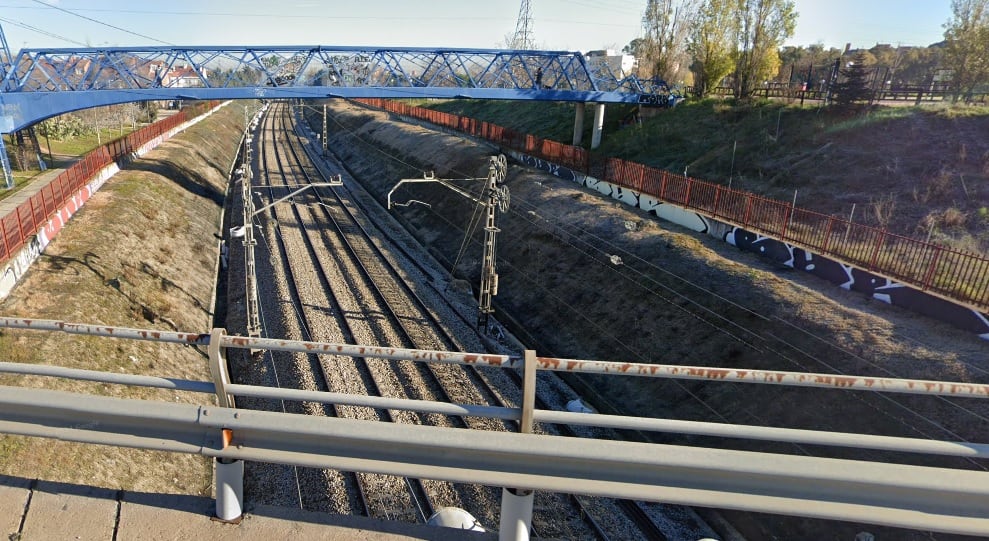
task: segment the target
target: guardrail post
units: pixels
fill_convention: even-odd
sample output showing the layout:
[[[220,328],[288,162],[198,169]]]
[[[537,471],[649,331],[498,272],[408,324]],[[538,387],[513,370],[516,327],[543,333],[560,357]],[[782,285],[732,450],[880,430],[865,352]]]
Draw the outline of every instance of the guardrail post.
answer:
[[[226,350],[220,346],[220,339],[225,333],[225,329],[221,328],[215,328],[211,330],[208,348],[209,367],[214,384],[219,407],[230,408],[236,407],[235,406],[233,397],[226,392],[226,386],[229,382],[229,378],[226,357]]]
[[[243,485],[244,465],[242,460],[225,458],[216,458],[215,463],[215,520],[231,523],[239,523],[242,517],[243,501]],[[215,328],[211,330],[208,348],[209,365],[219,406],[226,408],[235,408],[233,397],[226,392],[226,386],[229,382],[226,357],[226,349],[220,346],[220,339],[226,333],[224,328]],[[224,429],[224,448],[228,437]]]
[[[533,510],[534,491],[526,489],[510,488],[503,488],[499,529],[499,541],[528,541]],[[533,411],[535,403],[536,369],[536,355],[534,350],[525,350],[524,355],[523,396],[521,417],[519,427],[520,433],[531,433],[533,426]]]
[[[243,488],[244,462],[238,459],[218,458],[215,461],[215,519],[222,522],[233,523],[239,523],[243,514]]]

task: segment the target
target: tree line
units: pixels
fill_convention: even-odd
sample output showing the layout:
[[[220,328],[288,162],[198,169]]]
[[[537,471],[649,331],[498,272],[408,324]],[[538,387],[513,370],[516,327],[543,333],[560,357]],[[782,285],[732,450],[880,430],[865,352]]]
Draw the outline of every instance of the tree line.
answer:
[[[954,100],[970,99],[974,93],[989,91],[989,0],[951,0],[952,17],[944,23],[944,41],[924,47],[896,47],[878,44],[869,49],[845,50],[825,47],[820,44],[805,46],[783,46],[793,34],[799,17],[792,0],[647,0],[643,20],[643,37],[633,40],[622,50],[639,58],[639,75],[690,86],[694,95],[703,97],[721,85],[728,86],[735,97],[746,98],[765,85],[775,83],[796,84],[803,89],[813,86],[818,80],[810,80],[815,66],[820,70],[832,66],[836,69],[854,65],[871,69],[875,78],[882,77],[881,84],[893,87],[919,87],[943,81]]]

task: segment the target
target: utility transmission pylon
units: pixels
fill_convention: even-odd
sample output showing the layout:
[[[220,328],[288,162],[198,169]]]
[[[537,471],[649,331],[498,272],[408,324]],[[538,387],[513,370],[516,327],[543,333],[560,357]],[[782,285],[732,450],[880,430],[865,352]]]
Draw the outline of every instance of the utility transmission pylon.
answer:
[[[532,19],[531,0],[522,0],[517,20],[516,28],[510,44],[510,48],[518,50],[531,50],[535,48],[532,35],[533,31]]]

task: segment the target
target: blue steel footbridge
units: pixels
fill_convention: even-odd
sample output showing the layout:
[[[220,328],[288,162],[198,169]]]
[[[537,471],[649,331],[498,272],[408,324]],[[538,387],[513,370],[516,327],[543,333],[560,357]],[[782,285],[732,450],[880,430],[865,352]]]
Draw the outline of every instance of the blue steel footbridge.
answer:
[[[45,119],[76,110],[137,101],[232,99],[424,98],[455,98],[560,101],[584,103],[635,103],[649,105],[674,105],[678,98],[663,81],[626,76],[605,57],[594,57],[568,51],[360,47],[348,46],[191,46],[24,49],[12,56],[4,42],[0,60],[0,133],[13,133]],[[0,137],[0,156],[6,178],[10,178],[3,141]],[[582,122],[582,106],[576,122]],[[603,119],[602,106],[597,113]]]
[[[46,118],[74,110],[135,101],[185,99],[382,98],[458,98],[622,103],[663,104],[676,99],[664,82],[625,76],[602,57],[589,57],[579,52],[521,50],[351,47],[328,46],[186,47],[141,47],[25,49],[12,56],[10,62],[0,67],[0,131],[11,133]]]

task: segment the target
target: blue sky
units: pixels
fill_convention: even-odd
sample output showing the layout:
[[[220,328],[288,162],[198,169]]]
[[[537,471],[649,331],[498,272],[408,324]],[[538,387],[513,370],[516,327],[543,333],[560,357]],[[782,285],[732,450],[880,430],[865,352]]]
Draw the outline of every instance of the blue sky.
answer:
[[[426,1],[372,0],[359,1],[349,0],[179,0],[144,2],[129,0],[43,0],[54,7],[46,7],[41,0],[0,0],[0,21],[11,49],[47,47],[151,45],[268,45],[293,44],[358,45],[490,48],[502,47],[507,36],[514,31],[520,0],[430,0]],[[804,45],[820,42],[827,46],[842,47],[849,41],[856,48],[882,43],[925,46],[943,39],[943,24],[950,16],[950,0],[796,0],[799,16],[796,34],[787,44]],[[646,0],[532,0],[534,37],[539,48],[559,50],[619,49],[641,34],[641,16]],[[18,26],[31,26],[50,35]],[[84,18],[96,19],[117,29]]]

